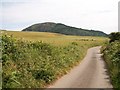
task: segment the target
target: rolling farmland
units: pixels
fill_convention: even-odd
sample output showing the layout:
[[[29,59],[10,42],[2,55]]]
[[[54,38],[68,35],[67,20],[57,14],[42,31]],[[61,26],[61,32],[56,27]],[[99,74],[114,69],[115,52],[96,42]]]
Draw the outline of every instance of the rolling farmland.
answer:
[[[95,44],[100,44],[104,42],[108,41],[108,38],[104,37],[99,37],[95,36],[97,37],[89,36],[78,36],[66,35],[54,33],[44,32],[18,32],[12,31],[8,31],[6,32],[2,32],[8,34],[8,35],[12,35],[16,38],[23,39],[23,40],[36,41],[41,41],[47,43],[49,43],[53,45],[63,45],[61,46],[67,45],[72,42],[78,42],[76,43],[81,44],[81,42],[84,47],[84,44],[89,44],[87,45],[91,44],[90,45],[94,43]]]
[[[3,84],[3,88],[36,88],[45,87],[50,84],[52,83],[60,77],[67,73],[75,66],[79,64],[86,54],[88,48],[102,45],[109,40],[107,39],[109,38],[101,37],[81,36],[72,36],[59,34],[42,32],[19,32],[3,31],[2,33],[3,57],[2,55],[3,65],[3,78],[2,82]]]

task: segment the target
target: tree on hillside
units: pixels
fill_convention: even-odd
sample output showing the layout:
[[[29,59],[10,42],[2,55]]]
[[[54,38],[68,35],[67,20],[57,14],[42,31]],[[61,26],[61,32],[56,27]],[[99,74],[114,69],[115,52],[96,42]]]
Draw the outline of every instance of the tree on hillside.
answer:
[[[109,35],[110,41],[110,42],[114,42],[116,40],[120,40],[120,32],[113,32]]]

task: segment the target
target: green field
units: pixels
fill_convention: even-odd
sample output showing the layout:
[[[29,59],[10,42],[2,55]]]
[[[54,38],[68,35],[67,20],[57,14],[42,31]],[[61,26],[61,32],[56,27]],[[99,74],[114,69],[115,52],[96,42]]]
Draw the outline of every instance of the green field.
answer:
[[[46,86],[52,83],[60,77],[67,73],[72,68],[76,65],[83,59],[86,54],[88,48],[95,46],[99,46],[104,44],[104,43],[108,42],[108,38],[102,37],[79,36],[72,36],[59,34],[43,32],[24,32],[2,31],[2,56],[3,64],[2,62],[3,75],[2,82],[3,88],[33,88],[48,87]]]

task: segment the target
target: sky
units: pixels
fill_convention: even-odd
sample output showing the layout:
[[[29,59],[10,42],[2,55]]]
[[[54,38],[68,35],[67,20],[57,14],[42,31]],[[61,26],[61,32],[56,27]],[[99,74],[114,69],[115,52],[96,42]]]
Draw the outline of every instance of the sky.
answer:
[[[66,24],[66,25],[75,27],[80,28],[92,30],[99,30],[104,32],[108,34],[112,32],[118,31],[118,1],[120,0],[0,0],[0,29],[10,30],[15,31],[20,31],[25,28],[29,26],[37,23],[50,22],[61,23]]]

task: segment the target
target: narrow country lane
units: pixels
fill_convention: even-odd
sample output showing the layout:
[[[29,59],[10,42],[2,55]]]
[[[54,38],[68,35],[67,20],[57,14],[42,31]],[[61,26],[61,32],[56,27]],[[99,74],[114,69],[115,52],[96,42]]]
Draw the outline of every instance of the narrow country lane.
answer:
[[[110,84],[110,80],[108,75],[106,66],[104,61],[101,57],[102,54],[100,54],[100,49],[101,47],[100,46],[91,48],[87,51],[87,54],[84,59],[85,60],[82,60],[80,64],[74,68],[66,75],[65,75],[58,80],[52,85],[48,88],[112,88],[112,85]]]

